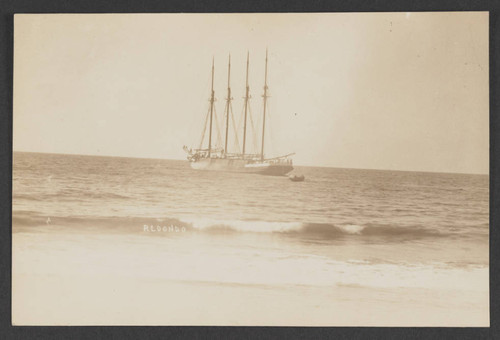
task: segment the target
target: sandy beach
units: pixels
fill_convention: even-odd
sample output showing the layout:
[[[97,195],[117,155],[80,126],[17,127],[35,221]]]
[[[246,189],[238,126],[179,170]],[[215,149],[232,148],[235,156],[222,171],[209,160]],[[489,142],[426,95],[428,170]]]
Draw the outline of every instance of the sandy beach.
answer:
[[[370,326],[489,326],[488,269],[469,269],[454,273],[456,280],[450,280],[439,287],[420,287],[416,279],[413,287],[398,287],[384,288],[352,283],[333,282],[329,285],[292,284],[266,284],[258,282],[245,284],[239,282],[255,274],[251,266],[220,274],[227,282],[216,282],[222,278],[207,275],[205,280],[194,280],[194,276],[201,278],[219,268],[235,267],[230,256],[221,264],[221,258],[213,253],[207,257],[192,257],[190,263],[181,251],[183,241],[161,237],[139,237],[46,232],[42,233],[13,233],[13,325],[195,325]],[[280,262],[268,265],[268,277],[261,280],[273,282],[273,272],[281,271]],[[342,276],[346,273],[325,272],[317,277]],[[435,282],[439,274],[430,272],[425,279]]]

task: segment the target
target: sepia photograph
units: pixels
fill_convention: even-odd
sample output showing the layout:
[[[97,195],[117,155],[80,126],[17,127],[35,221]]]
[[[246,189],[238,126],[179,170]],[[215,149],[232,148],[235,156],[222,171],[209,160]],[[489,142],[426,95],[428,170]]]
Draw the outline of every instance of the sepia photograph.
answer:
[[[14,19],[12,200],[12,324],[17,326],[124,325],[149,326],[207,326],[490,327],[489,232],[490,228],[489,123],[489,12],[356,12],[342,13],[108,14],[15,14]]]

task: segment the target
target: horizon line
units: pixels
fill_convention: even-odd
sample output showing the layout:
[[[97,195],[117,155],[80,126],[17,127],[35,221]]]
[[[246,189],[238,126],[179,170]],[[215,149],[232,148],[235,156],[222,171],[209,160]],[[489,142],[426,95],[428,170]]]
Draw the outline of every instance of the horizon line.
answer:
[[[419,170],[411,170],[391,169],[369,168],[344,167],[334,166],[319,165],[301,164],[293,164],[297,166],[326,168],[343,169],[362,170],[385,171],[412,172],[423,173],[448,174],[476,175],[485,175],[490,176],[489,170],[487,173],[476,173],[454,172],[433,171]],[[130,156],[108,155],[85,154],[75,153],[46,152],[32,151],[12,150],[12,154],[17,153],[36,153],[41,154],[64,155],[76,156],[97,157],[124,158],[141,159],[162,160],[166,160],[187,161],[187,159],[173,158],[148,157]]]

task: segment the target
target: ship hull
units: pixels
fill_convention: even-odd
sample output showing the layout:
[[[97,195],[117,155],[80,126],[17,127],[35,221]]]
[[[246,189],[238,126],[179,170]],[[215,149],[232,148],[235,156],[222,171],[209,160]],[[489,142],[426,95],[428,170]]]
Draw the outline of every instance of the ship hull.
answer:
[[[270,162],[249,162],[248,160],[236,159],[213,158],[202,159],[195,161],[191,161],[190,164],[192,168],[197,170],[220,171],[228,172],[249,173],[273,176],[283,176],[292,171],[294,167],[290,164],[286,164],[278,163],[274,164]]]

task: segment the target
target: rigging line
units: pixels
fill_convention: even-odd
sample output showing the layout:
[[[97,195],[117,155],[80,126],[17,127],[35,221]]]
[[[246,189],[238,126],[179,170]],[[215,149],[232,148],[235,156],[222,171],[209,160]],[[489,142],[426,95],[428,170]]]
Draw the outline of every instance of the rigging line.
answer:
[[[256,153],[255,140],[255,131],[253,118],[252,111],[250,105],[248,107],[248,119],[250,123],[250,127],[252,140],[252,145],[253,147],[252,152],[253,154]]]
[[[219,125],[217,117],[216,109],[214,105],[213,114],[214,112],[215,123],[217,134],[217,138],[216,145],[220,147],[221,145],[221,140],[222,140],[220,132]]]
[[[230,114],[229,110],[231,109],[232,111],[232,105],[230,100],[226,100],[225,106],[223,119],[223,123],[225,127],[224,131],[225,135],[224,144],[224,153],[228,153],[228,148],[229,148],[228,144],[228,140],[230,139],[228,131],[229,131],[229,127],[230,123],[228,118],[229,116],[233,117],[232,112]]]
[[[237,127],[237,131],[240,131],[242,126],[241,125],[243,121],[244,109],[244,105],[241,110],[241,112],[239,116],[239,119]]]
[[[253,116],[250,105],[249,107],[249,113],[251,126],[253,143],[254,148],[253,153],[257,153],[258,152],[257,139],[255,127],[254,128]]]
[[[202,134],[198,149],[201,149],[203,144],[204,139],[206,131],[209,118],[210,112],[210,108],[208,108],[207,113],[205,118],[204,127],[202,131]]]
[[[232,123],[235,136],[236,150],[237,148],[238,153],[240,153],[240,148],[237,131],[235,121],[233,112],[232,103],[230,103],[230,108]]]
[[[273,125],[271,120],[272,116],[270,113],[271,112],[270,107],[269,105],[266,113],[268,118],[267,120],[266,118],[268,129],[269,130],[267,135],[270,137],[270,150],[275,153],[276,149],[276,144],[275,144],[273,128],[272,127]]]
[[[229,116],[229,101],[226,101],[224,108],[223,122],[222,120],[222,122],[225,127],[224,132],[225,130],[224,149],[224,153],[227,153],[227,139],[229,138],[228,133],[228,126],[225,126],[230,123],[229,122],[228,118]],[[225,121],[225,124],[224,123]]]
[[[243,125],[244,119],[245,104],[243,104],[241,108],[241,112],[240,112],[238,124],[237,129],[239,131],[243,130],[242,123]],[[250,94],[249,93],[247,105],[248,109],[250,108],[250,99],[252,98]],[[245,98],[244,96],[243,98]],[[248,140],[248,137],[247,138]]]

